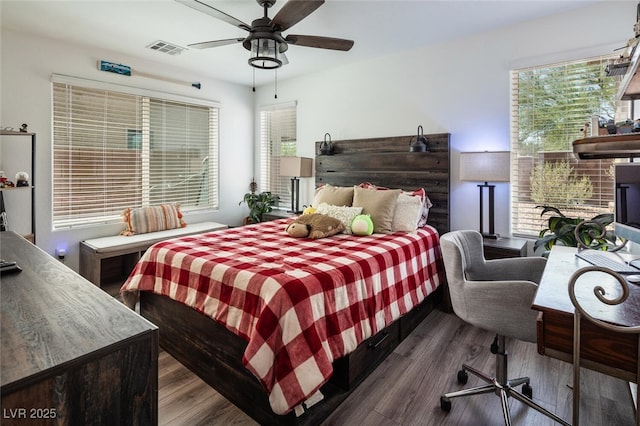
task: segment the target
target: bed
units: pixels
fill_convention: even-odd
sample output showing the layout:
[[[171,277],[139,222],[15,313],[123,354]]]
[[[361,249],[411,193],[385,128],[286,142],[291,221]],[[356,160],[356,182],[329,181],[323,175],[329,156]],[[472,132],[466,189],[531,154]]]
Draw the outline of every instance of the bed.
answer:
[[[407,189],[424,188],[434,205],[430,211],[428,225],[412,233],[374,234],[365,238],[342,234],[316,240],[290,238],[284,231],[290,218],[170,240],[156,244],[146,252],[123,287],[123,294],[139,291],[140,313],[160,327],[160,345],[225,397],[261,424],[319,424],[344,399],[444,297],[444,278],[439,249],[439,234],[448,231],[448,159],[449,134],[428,135],[430,153],[408,153],[411,136],[334,142],[334,155],[316,157],[316,182],[347,186],[369,181],[381,186]],[[348,172],[342,172],[344,165],[349,163]]]

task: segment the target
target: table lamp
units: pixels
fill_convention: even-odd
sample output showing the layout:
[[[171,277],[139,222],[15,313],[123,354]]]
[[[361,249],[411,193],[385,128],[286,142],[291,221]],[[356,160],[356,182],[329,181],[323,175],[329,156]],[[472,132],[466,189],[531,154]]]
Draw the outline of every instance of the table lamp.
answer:
[[[291,177],[291,208],[290,212],[297,214],[301,213],[299,206],[299,177],[312,177],[312,171],[313,159],[304,157],[290,157],[280,157],[280,176],[286,176]]]
[[[479,204],[480,208],[479,217],[480,227],[479,231],[486,238],[496,239],[500,236],[495,233],[494,220],[494,191],[495,185],[488,184],[488,182],[508,182],[510,179],[510,151],[498,151],[490,152],[487,151],[483,152],[460,152],[460,177],[461,181],[477,181],[484,182],[484,184],[478,184],[479,190]],[[483,195],[486,187],[488,190],[488,221],[489,233],[484,233],[484,199]]]

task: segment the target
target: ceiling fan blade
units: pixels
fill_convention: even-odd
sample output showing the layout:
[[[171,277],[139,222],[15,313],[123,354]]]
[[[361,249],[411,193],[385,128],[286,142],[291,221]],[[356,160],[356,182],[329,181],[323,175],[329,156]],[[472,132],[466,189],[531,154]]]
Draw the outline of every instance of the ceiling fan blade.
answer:
[[[296,24],[306,17],[318,8],[324,3],[324,0],[289,0],[279,11],[273,19],[272,22],[279,31],[284,31]]]
[[[243,38],[234,38],[230,39],[226,39],[211,41],[197,43],[189,44],[188,47],[198,49],[204,49],[222,46],[239,43],[245,40]]]
[[[251,27],[245,23],[232,16],[209,5],[201,1],[197,0],[174,0],[176,1],[198,11],[204,13],[247,31],[250,31]]]
[[[303,35],[288,35],[285,39],[286,42],[294,45],[310,47],[327,49],[345,51],[349,51],[354,44],[353,40],[328,37]]]

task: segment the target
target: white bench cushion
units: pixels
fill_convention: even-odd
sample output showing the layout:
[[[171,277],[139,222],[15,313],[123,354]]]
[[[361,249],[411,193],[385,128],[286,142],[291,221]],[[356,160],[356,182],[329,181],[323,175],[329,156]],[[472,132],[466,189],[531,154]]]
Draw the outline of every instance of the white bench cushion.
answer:
[[[125,236],[121,235],[85,240],[84,244],[90,247],[98,253],[103,253],[122,250],[130,247],[133,249],[140,247],[149,246],[157,242],[176,237],[208,232],[227,228],[227,225],[214,222],[201,222],[199,223],[192,223],[183,228],[179,228],[142,234],[137,234],[130,236]]]

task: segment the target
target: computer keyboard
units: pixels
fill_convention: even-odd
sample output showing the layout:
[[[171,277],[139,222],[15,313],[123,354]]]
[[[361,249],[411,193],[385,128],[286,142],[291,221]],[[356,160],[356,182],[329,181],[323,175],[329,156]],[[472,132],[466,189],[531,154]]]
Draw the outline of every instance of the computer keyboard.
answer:
[[[622,261],[616,260],[596,250],[585,250],[577,252],[575,256],[595,266],[608,268],[618,273],[628,273],[635,274],[640,273],[640,269],[625,263]]]

